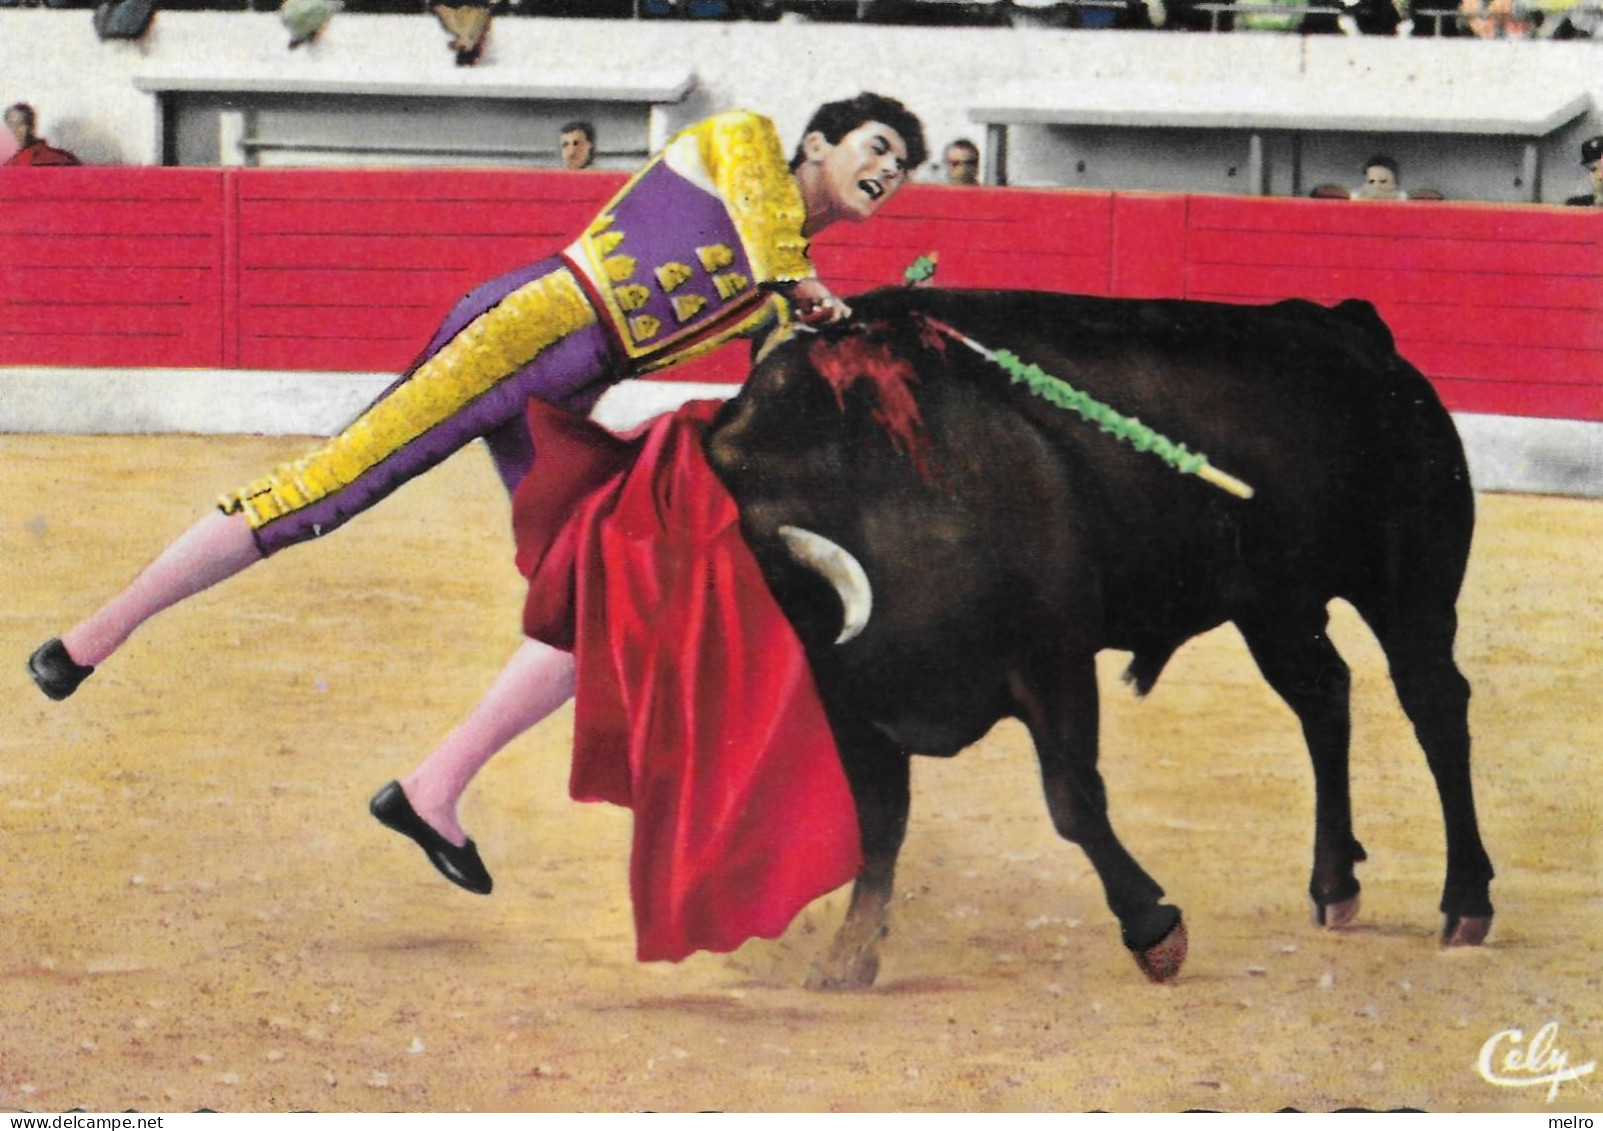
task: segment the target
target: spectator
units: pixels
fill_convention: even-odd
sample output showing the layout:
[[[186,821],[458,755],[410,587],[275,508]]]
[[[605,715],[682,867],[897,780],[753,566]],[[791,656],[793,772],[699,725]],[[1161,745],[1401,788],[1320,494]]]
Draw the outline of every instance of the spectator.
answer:
[[[1474,36],[1485,38],[1525,38],[1531,34],[1533,27],[1523,4],[1516,6],[1515,0],[1461,0],[1459,6],[1460,18]]]
[[[1237,13],[1235,26],[1240,30],[1290,32],[1298,30],[1304,24],[1305,14],[1301,0],[1250,0],[1257,10]]]
[[[949,143],[944,152],[944,161],[947,183],[955,185],[979,185],[979,152],[977,146],[968,138],[961,138]]]
[[[83,164],[73,153],[50,145],[35,133],[37,118],[36,112],[31,105],[19,102],[8,107],[4,112],[4,124],[16,140],[17,151],[4,163],[9,166],[74,166]]]
[[[1582,144],[1580,163],[1589,170],[1591,178],[1591,191],[1585,194],[1574,196],[1567,199],[1565,204],[1575,206],[1603,206],[1603,134],[1586,139]]]
[[[1301,31],[1305,34],[1384,35],[1406,36],[1413,32],[1410,0],[1315,0],[1313,8],[1301,22]],[[1428,0],[1445,4],[1448,0]]]
[[[564,169],[577,170],[591,167],[594,161],[596,132],[593,124],[585,120],[575,120],[562,126],[559,132],[561,153]]]
[[[1393,158],[1383,155],[1375,155],[1365,162],[1365,182],[1351,195],[1354,200],[1408,200],[1408,193],[1401,188],[1399,165]]]
[[[491,22],[490,0],[450,0],[450,3],[433,3],[432,10],[439,22],[452,35],[448,47],[454,52],[456,66],[474,66],[482,56]]]
[[[1541,22],[1536,32],[1536,37],[1562,40],[1581,38],[1596,38],[1603,23],[1603,12],[1594,0],[1525,0],[1528,7],[1540,12]]]
[[[287,47],[293,49],[315,42],[333,15],[343,8],[342,0],[285,0],[279,12],[281,22],[292,35]]]

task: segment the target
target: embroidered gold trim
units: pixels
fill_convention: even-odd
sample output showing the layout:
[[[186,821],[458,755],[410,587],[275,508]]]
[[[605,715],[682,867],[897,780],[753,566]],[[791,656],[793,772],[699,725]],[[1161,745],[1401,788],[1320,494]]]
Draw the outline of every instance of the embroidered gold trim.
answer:
[[[472,321],[389,395],[369,408],[345,430],[305,456],[282,465],[234,494],[221,496],[219,504],[225,513],[244,513],[253,529],[330,496],[450,417],[562,339],[596,322],[596,314],[570,271],[562,267],[511,292],[501,302]]]
[[[750,313],[725,329],[685,348],[663,353],[640,364],[631,371],[636,375],[651,373],[703,355],[729,342],[736,337],[754,337],[767,322],[773,321],[782,329],[790,323],[788,306],[776,296],[771,296],[755,306]]]
[[[710,273],[731,265],[734,261],[734,252],[728,245],[721,243],[696,248],[696,254],[704,269]]]
[[[713,281],[719,294],[723,299],[728,300],[746,290],[750,285],[750,280],[744,275],[737,272],[729,272],[724,274],[714,276]]]
[[[793,281],[814,277],[815,271],[807,256],[808,244],[802,233],[806,210],[799,186],[791,172],[776,128],[771,120],[746,110],[717,115],[689,128],[698,141],[702,163],[728,209],[758,282]]]
[[[677,262],[671,261],[657,267],[654,272],[660,287],[665,293],[670,293],[688,281],[693,275],[693,269],[687,265]]]
[[[682,324],[688,322],[707,305],[707,299],[703,296],[695,294],[689,294],[674,297],[672,304],[677,321]]]
[[[661,321],[654,316],[646,314],[635,316],[629,320],[630,331],[636,342],[644,341],[657,335],[661,329]]]
[[[801,234],[806,212],[800,189],[790,171],[772,121],[748,111],[736,111],[712,117],[675,135],[668,147],[689,138],[708,181],[726,209],[757,283],[785,282],[814,277],[815,272],[807,257],[808,242]],[[719,332],[712,339],[675,350],[679,333],[692,342],[699,329],[691,326],[659,338],[661,322],[637,326],[618,301],[615,284],[627,280],[614,274],[613,260],[599,247],[602,236],[617,220],[612,211],[663,158],[661,151],[631,177],[569,250],[595,282],[599,301],[637,372],[653,371],[703,353],[740,331]],[[740,303],[754,303],[752,315],[731,313],[742,327],[762,320],[765,303],[752,293],[739,294]]]
[[[650,299],[650,291],[646,286],[638,284],[627,284],[616,289],[615,296],[620,307],[628,313],[638,309]]]

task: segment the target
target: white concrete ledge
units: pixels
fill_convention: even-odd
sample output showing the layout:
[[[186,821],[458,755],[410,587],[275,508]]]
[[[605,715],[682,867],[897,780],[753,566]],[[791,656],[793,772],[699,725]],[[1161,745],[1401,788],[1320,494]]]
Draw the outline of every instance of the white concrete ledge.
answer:
[[[492,72],[469,71],[453,73],[447,81],[431,81],[417,74],[400,74],[386,78],[367,73],[357,76],[252,76],[246,75],[142,74],[133,76],[134,88],[154,93],[201,93],[329,95],[379,95],[409,97],[465,97],[539,101],[617,101],[654,103],[679,103],[696,87],[696,76],[688,67],[643,69],[596,66],[564,74],[547,72],[527,80],[513,82]]]
[[[88,434],[152,433],[326,435],[338,430],[394,378],[391,374],[212,370],[134,370],[17,367],[0,369],[0,432]],[[1603,423],[1469,414],[1455,414],[1477,491],[1553,494],[1603,499]],[[729,397],[735,386],[634,379],[620,383],[604,396],[594,416],[608,427],[624,430],[691,399]]]
[[[1469,86],[1419,85],[1402,97],[1367,84],[1337,87],[1304,79],[1299,82],[1185,83],[1099,81],[1092,83],[1038,82],[1007,87],[969,113],[975,122],[999,125],[1059,125],[1454,134],[1542,138],[1591,109],[1591,93],[1579,88],[1516,92],[1491,82]]]
[[[1454,418],[1467,453],[1474,485],[1479,491],[1569,495],[1593,498],[1603,497],[1603,423],[1474,414],[1455,414]]]
[[[340,430],[396,377],[391,373],[354,373],[159,369],[85,369],[46,367],[0,367],[0,433],[132,434],[153,433],[300,435],[328,435]],[[691,399],[728,397],[735,386],[701,382],[624,381],[604,395],[593,416],[610,428],[626,429]]]

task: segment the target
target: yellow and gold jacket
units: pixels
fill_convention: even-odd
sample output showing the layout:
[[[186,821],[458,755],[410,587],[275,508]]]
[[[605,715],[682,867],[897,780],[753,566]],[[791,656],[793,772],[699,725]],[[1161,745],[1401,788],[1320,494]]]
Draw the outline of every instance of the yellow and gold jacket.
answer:
[[[815,275],[802,234],[806,208],[773,123],[759,114],[738,110],[713,116],[682,131],[626,184],[565,254],[634,373],[659,369],[705,351],[756,326],[772,315],[763,285],[798,281]]]

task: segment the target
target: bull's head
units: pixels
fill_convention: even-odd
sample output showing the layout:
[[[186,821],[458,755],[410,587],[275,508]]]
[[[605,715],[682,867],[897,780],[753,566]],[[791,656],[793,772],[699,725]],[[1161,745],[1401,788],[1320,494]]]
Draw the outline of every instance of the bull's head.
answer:
[[[919,375],[912,360],[922,347],[881,325],[861,323],[797,336],[768,352],[754,369],[741,393],[727,405],[706,438],[709,461],[738,503],[745,533],[777,594],[784,586],[778,558],[827,583],[839,603],[837,645],[852,641],[867,626],[874,602],[869,574],[849,546],[862,545],[863,498],[888,476],[906,477],[909,466],[926,483],[932,474],[923,422],[915,395]]]

